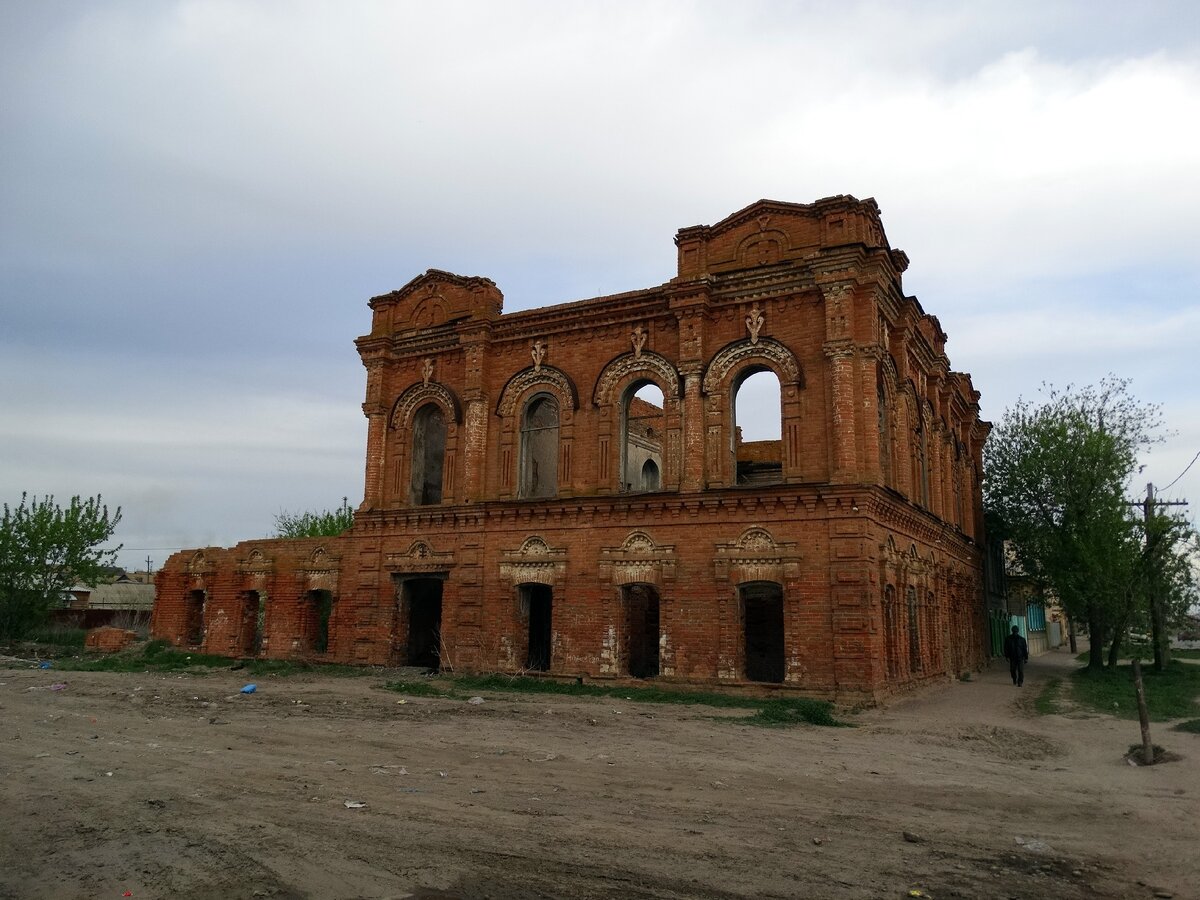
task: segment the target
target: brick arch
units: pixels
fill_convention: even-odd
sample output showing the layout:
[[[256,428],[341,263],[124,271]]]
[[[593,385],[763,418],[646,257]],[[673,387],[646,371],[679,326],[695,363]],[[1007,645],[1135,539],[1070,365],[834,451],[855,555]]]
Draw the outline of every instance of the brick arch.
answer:
[[[408,426],[415,411],[429,402],[439,404],[447,415],[447,419],[457,424],[462,424],[462,410],[461,405],[455,393],[445,386],[436,382],[422,383],[412,385],[400,394],[394,403],[388,418],[389,428],[395,429]]]
[[[531,367],[522,370],[511,377],[502,390],[496,408],[497,414],[503,417],[513,416],[524,396],[533,388],[539,388],[555,396],[564,412],[578,410],[578,392],[572,379],[562,371],[552,366],[543,365],[537,368]]]
[[[733,377],[747,366],[757,364],[772,370],[780,380],[781,387],[792,386],[804,388],[803,371],[792,352],[781,343],[771,338],[761,337],[754,344],[748,339],[743,339],[727,345],[714,356],[708,365],[703,380],[703,392],[710,395],[728,389]]]
[[[510,497],[518,495],[521,446],[521,420],[526,402],[538,393],[545,393],[555,398],[559,405],[559,452],[557,466],[557,497],[569,496],[573,493],[574,475],[573,469],[574,413],[578,408],[578,394],[572,379],[559,369],[546,365],[524,368],[510,378],[502,390],[495,412],[501,418],[499,441],[501,478],[500,497]]]
[[[602,406],[614,401],[615,390],[619,385],[640,375],[647,380],[655,382],[663,391],[664,397],[679,398],[681,394],[681,381],[673,364],[664,357],[651,351],[643,351],[639,357],[631,352],[615,358],[608,363],[598,377],[593,395],[593,405]]]
[[[734,486],[738,481],[734,442],[735,424],[732,406],[733,388],[742,374],[753,368],[769,370],[778,378],[780,385],[781,439],[781,481],[798,482],[804,479],[801,463],[801,428],[804,404],[802,395],[805,382],[802,368],[792,352],[780,342],[771,338],[759,337],[756,343],[747,338],[728,344],[711,359],[702,380],[702,390],[706,397],[705,469],[710,487]]]
[[[593,394],[593,402],[598,412],[595,435],[599,485],[604,492],[620,492],[623,488],[622,470],[625,465],[626,412],[624,402],[626,394],[631,386],[641,380],[655,384],[663,393],[663,429],[661,453],[662,490],[678,490],[682,469],[682,419],[681,402],[682,380],[674,366],[667,358],[650,351],[643,351],[640,356],[630,353],[616,357],[605,366],[597,380]]]
[[[442,503],[454,499],[457,479],[458,427],[462,422],[462,407],[456,394],[444,385],[433,381],[413,384],[402,392],[394,403],[388,417],[389,436],[386,443],[385,491],[389,504],[408,506],[412,500],[410,488],[414,452],[412,434],[413,418],[419,410],[432,403],[443,411],[446,426],[442,462]]]

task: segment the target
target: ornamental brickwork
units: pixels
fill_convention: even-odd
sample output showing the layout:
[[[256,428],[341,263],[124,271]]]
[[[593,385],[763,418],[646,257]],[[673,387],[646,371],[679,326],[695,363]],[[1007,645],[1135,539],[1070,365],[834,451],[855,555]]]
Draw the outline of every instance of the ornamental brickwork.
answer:
[[[367,439],[364,498],[350,531],[336,538],[256,541],[173,554],[158,577],[153,633],[209,653],[477,671],[539,671],[560,675],[737,685],[776,684],[845,702],[862,701],[978,667],[986,657],[982,574],[981,449],[988,432],[969,375],[950,370],[942,328],[900,284],[909,259],[887,243],[876,202],[841,195],[804,205],[761,200],[713,225],[677,232],[678,275],[660,287],[504,315],[500,290],[491,280],[431,270],[394,292],[371,299],[371,331],[356,341],[366,372]],[[739,387],[759,371],[773,374],[779,384],[778,440],[742,441],[736,409]]]

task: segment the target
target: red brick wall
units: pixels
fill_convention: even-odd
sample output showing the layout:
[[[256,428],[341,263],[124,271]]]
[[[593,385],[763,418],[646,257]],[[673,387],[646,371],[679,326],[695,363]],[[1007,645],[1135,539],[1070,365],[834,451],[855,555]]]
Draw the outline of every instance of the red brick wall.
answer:
[[[874,202],[842,197],[806,206],[761,202],[718,223],[679,232],[680,277],[655,289],[502,316],[500,293],[490,281],[431,271],[398,291],[372,299],[372,332],[357,341],[367,374],[368,439],[365,496],[350,534],[325,541],[261,541],[175,554],[159,577],[154,633],[182,642],[190,598],[205,594],[203,649],[232,655],[250,651],[247,591],[267,598],[262,654],[311,657],[316,625],[311,590],[334,595],[326,659],[377,664],[405,663],[406,618],[396,599],[398,577],[442,577],[442,660],[460,669],[520,669],[528,636],[516,585],[550,584],[553,595],[553,673],[599,676],[624,675],[629,648],[620,597],[623,583],[653,584],[660,599],[660,677],[735,684],[745,681],[741,585],[767,580],[783,589],[785,685],[817,695],[859,700],[979,665],[983,650],[979,492],[980,451],[987,430],[968,376],[950,371],[940,326],[899,285],[908,258],[887,246]],[[781,382],[781,484],[736,487],[731,394],[744,376],[766,368]],[[664,393],[663,491],[649,494],[620,493],[622,399],[648,380]],[[520,497],[522,412],[543,391],[560,401],[557,497],[533,500]],[[415,507],[408,502],[413,417],[426,402],[441,406],[448,422],[441,504]],[[900,599],[913,590],[917,604],[885,603],[888,584]],[[926,474],[920,474],[917,422],[923,428]]]

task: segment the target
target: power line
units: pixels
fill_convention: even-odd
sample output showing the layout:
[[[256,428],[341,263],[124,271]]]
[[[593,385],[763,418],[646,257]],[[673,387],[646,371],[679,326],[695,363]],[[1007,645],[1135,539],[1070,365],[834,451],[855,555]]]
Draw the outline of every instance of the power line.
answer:
[[[1194,455],[1191,461],[1180,474],[1180,475],[1165,487],[1160,489],[1162,491],[1168,490],[1184,476],[1191,467],[1200,457],[1200,451],[1197,451],[1196,455]]]

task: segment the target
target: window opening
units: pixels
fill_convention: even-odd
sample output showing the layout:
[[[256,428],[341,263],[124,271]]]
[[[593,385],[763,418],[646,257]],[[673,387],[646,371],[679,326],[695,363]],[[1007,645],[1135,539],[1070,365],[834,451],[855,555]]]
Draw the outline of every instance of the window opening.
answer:
[[[627,491],[659,491],[666,429],[663,392],[655,383],[643,382],[627,391],[623,412],[622,479],[621,489]]]
[[[909,587],[906,593],[908,612],[908,627],[910,667],[911,672],[918,672],[922,670],[920,645],[920,626],[917,594],[915,588]]]
[[[785,672],[783,599],[781,586],[771,582],[755,582],[741,588],[743,612],[745,650],[745,677],[752,681],[779,683],[783,681]]]
[[[559,408],[556,399],[546,394],[534,396],[526,408],[522,423],[521,438],[522,453],[521,460],[521,496],[526,498],[553,497],[557,490],[557,470],[559,435]]]
[[[891,585],[886,585],[884,591],[884,619],[885,653],[888,677],[893,678],[899,677],[899,627],[895,588]]]
[[[768,369],[755,369],[740,380],[733,389],[733,414],[734,432],[732,437],[736,471],[736,483],[740,485],[771,484],[782,480],[783,458],[781,434],[782,415],[780,383],[775,373]]]
[[[412,425],[413,443],[410,485],[412,502],[417,505],[427,505],[440,503],[442,499],[443,470],[446,438],[446,425],[443,410],[437,404],[426,404],[414,416]]]

